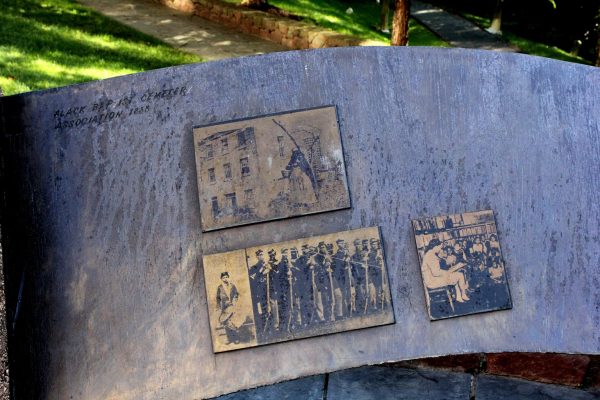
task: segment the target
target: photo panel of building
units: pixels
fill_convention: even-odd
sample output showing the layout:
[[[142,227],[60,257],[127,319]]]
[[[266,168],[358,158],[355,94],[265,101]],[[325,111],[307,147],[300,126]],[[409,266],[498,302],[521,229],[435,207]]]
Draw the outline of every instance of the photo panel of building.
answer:
[[[388,276],[379,228],[373,227],[260,246],[204,257],[205,282],[211,317],[211,330],[215,352],[231,350],[241,348],[394,323]],[[236,330],[237,326],[244,327],[244,331],[239,335]],[[233,295],[231,285],[237,285]],[[230,286],[224,287],[224,278]],[[227,297],[220,294],[225,290]],[[233,263],[241,263],[236,268]]]
[[[432,320],[447,318],[476,313],[506,309],[510,309],[512,305],[510,293],[493,211],[486,210],[459,214],[416,219],[412,221],[418,253],[420,260],[422,277],[429,315]]]
[[[339,209],[349,207],[350,203],[341,142],[335,106],[279,114],[194,128],[194,137],[202,228],[207,231],[264,221]]]

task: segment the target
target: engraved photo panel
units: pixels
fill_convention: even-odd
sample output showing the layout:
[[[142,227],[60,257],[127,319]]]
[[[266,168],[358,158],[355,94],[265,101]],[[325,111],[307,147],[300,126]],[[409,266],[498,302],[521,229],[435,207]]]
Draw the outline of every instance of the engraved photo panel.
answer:
[[[379,229],[373,227],[260,246],[224,253],[204,256],[203,262],[214,352],[220,352],[260,345],[393,323],[394,318],[384,254]]]
[[[202,230],[208,231],[246,224],[345,208],[350,206],[343,154],[335,106],[291,112],[194,128],[194,136]]]
[[[434,320],[476,313],[513,308],[493,211],[487,210],[460,214],[417,219],[412,221],[417,248],[421,264],[421,272],[430,319]]]

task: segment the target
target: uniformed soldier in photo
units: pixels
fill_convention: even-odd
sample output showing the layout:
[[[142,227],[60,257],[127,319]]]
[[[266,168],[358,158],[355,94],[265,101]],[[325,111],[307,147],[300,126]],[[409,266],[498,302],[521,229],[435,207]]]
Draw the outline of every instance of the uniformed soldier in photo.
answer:
[[[330,256],[333,256],[334,252],[334,248],[332,243],[328,243],[326,244],[327,252]]]
[[[334,314],[336,319],[342,319],[346,316],[351,316],[353,311],[352,309],[353,301],[352,302],[353,295],[351,267],[349,254],[347,244],[343,238],[336,240],[337,250],[332,259],[333,290],[334,308]]]
[[[384,262],[379,239],[373,238],[370,241],[370,250],[368,255],[369,273],[369,308],[375,310],[383,310],[384,306],[387,305],[387,287],[386,274],[384,270]]]
[[[264,251],[260,249],[255,252],[257,262],[249,268],[250,285],[252,300],[255,324],[257,335],[259,336],[263,334],[267,317],[267,311],[269,307],[267,305],[267,276],[263,273],[267,264],[264,258]]]
[[[301,271],[296,265],[299,255],[298,250],[295,246],[289,249],[290,259],[290,269],[287,276],[289,276],[291,272],[291,276],[289,279],[291,286],[291,294],[293,307],[290,308],[291,318],[290,329],[300,328],[302,319],[301,316],[301,296],[302,294],[299,289],[299,281],[301,278]]]
[[[365,282],[366,294],[366,303],[363,311],[365,313],[369,312],[376,303],[376,293],[375,286],[373,282],[371,282],[371,271],[370,273],[371,266],[368,261],[368,257],[370,250],[370,239],[363,239],[362,242],[363,249],[362,250],[362,254],[366,261],[366,278]]]
[[[296,260],[294,267],[298,270],[297,289],[299,299],[301,320],[301,326],[306,327],[310,324],[313,317],[314,310],[313,291],[313,276],[311,268],[310,251],[308,245],[305,244],[301,246],[301,255]]]
[[[266,330],[272,334],[280,329],[279,298],[279,294],[278,290],[280,281],[278,268],[279,262],[276,257],[277,255],[275,249],[270,249],[268,253],[269,259],[265,272],[266,273],[268,302],[269,306],[267,317],[268,326]]]
[[[288,258],[288,248],[281,249],[281,259],[277,267],[277,301],[279,313],[279,330],[282,331],[289,332],[292,323],[291,319],[294,306],[293,301],[293,267]]]
[[[315,280],[316,295],[315,302],[317,315],[320,322],[330,321],[334,320],[334,314],[333,309],[334,305],[333,300],[333,279],[331,265],[331,257],[329,256],[325,242],[321,241],[318,245],[317,253],[313,257]]]
[[[355,287],[356,305],[357,313],[362,314],[366,313],[368,305],[367,299],[368,271],[368,266],[366,254],[362,241],[357,239],[353,242],[354,246],[354,253],[351,258],[352,273]]]
[[[362,242],[362,246],[363,254],[368,254],[369,250],[369,239],[363,239]]]

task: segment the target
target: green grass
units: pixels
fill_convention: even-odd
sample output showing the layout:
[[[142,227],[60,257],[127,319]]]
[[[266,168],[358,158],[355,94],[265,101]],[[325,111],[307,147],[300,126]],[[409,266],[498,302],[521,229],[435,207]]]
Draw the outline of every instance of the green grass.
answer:
[[[176,50],[166,44],[103,16],[70,0],[0,0],[0,85],[5,95],[72,84],[174,65],[202,61],[199,57]]]
[[[504,28],[502,37],[511,44],[515,45],[520,48],[522,53],[556,59],[571,62],[585,64],[590,64],[588,61],[580,57],[574,56],[567,52],[556,47],[533,41],[527,39],[512,33]],[[489,26],[492,20],[467,13],[460,13],[463,17],[484,28]]]
[[[380,5],[373,0],[369,1],[359,0],[351,1],[329,0],[269,0],[269,4],[301,17],[306,21],[345,34],[352,35],[366,39],[390,42],[390,35],[381,32],[375,27],[379,25]],[[437,46],[444,47],[449,45],[417,22],[411,19],[409,25],[409,44],[415,46]],[[224,0],[230,3],[239,5],[239,0]],[[349,6],[354,10],[352,14],[345,13]]]

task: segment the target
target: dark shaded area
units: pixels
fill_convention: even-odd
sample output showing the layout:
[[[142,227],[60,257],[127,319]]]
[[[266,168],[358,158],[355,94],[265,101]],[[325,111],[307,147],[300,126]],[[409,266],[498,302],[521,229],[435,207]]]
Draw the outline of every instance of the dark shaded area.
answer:
[[[10,396],[9,391],[9,374],[8,361],[7,320],[5,290],[5,284],[2,253],[2,246],[0,245],[0,400],[8,400]],[[0,103],[0,132],[2,131],[3,121],[2,103]],[[3,186],[1,169],[0,171],[0,191]],[[0,99],[3,95],[2,89],[0,86]],[[0,242],[2,238],[0,229]]]
[[[255,389],[243,391],[232,394],[221,396],[217,399],[222,400],[273,400],[292,399],[315,400],[322,400],[324,393],[325,375],[318,375],[280,383],[275,385],[271,385]]]
[[[409,368],[440,369],[475,374],[485,373],[493,375],[501,375],[552,384],[584,388],[594,391],[600,391],[600,356],[596,355],[569,354],[559,353],[528,353],[509,352],[505,353],[479,353],[426,358],[386,364],[390,367]]]
[[[475,353],[473,354],[468,354],[426,358],[421,359],[404,361],[386,364],[386,366],[396,368],[410,368],[441,369],[459,372],[465,372],[475,374],[485,371],[486,365],[486,354],[482,353]]]
[[[590,387],[598,389],[600,392],[600,355],[589,355],[590,360],[589,364],[583,379],[582,384],[583,387]]]
[[[549,383],[556,383],[571,386],[579,386],[583,384],[588,370],[590,370],[592,366],[590,357],[585,355],[574,355],[527,353],[491,353],[486,355],[486,371],[490,374],[510,376],[531,380]],[[592,386],[591,381],[589,386]]]
[[[490,34],[471,22],[457,15],[452,14],[445,11],[440,8],[418,1],[411,1],[411,13],[414,18],[437,34],[453,46],[465,48],[476,48],[490,50],[514,52],[520,50],[503,39],[503,38]]]
[[[439,301],[432,301],[431,306],[431,315],[434,319],[445,318],[480,312],[490,311],[511,308],[511,301],[508,293],[505,284],[481,280],[480,286],[475,288],[470,294],[470,301],[463,303],[453,301],[454,310],[451,309],[448,299],[444,297],[440,298]],[[441,295],[437,294],[432,295],[432,300]]]
[[[40,182],[34,183],[39,178],[30,171],[35,168],[35,162],[21,169],[16,166],[29,148],[28,138],[21,132],[26,124],[22,117],[23,98],[19,96],[4,97],[0,105],[3,117],[3,125],[0,125],[2,167],[0,171],[0,183],[2,188],[0,224],[2,228],[2,257],[5,285],[6,307],[6,318],[9,331],[8,340],[8,353],[10,368],[11,397],[17,399],[44,398],[43,388],[47,387],[48,374],[46,368],[51,349],[48,345],[48,327],[51,322],[51,316],[46,311],[47,304],[32,302],[31,292],[35,286],[42,291],[53,283],[53,272],[41,266],[47,247],[42,244],[48,240],[48,233],[38,221],[42,220],[43,209],[40,205],[45,201],[39,189]],[[6,174],[7,169],[14,173]]]
[[[568,52],[572,50],[576,40],[583,41],[578,55],[593,63],[596,58],[597,33],[595,25],[598,21],[600,5],[597,1],[577,0],[556,0],[556,9],[549,0],[532,0],[528,1],[510,0],[505,0],[503,4],[502,23],[502,30],[516,34],[525,38],[560,48]],[[493,14],[496,0],[432,0],[428,2],[458,13],[467,13],[490,19]]]
[[[7,328],[6,313],[5,285],[4,282],[4,274],[3,271],[0,275],[0,400],[7,400],[10,398],[9,387],[9,376],[8,353]],[[2,249],[0,245],[0,270],[3,266],[2,259]],[[0,90],[0,98],[2,94]],[[0,241],[1,239],[1,233],[0,235]]]
[[[515,379],[484,375],[477,378],[477,388],[476,395],[478,400],[493,400],[500,399],[523,400],[554,400],[558,399],[581,400],[587,400],[600,399],[600,393],[594,393],[552,385],[525,381]]]
[[[283,17],[299,21],[302,20],[302,17],[280,8],[266,2],[258,5],[247,5],[249,6],[242,5],[238,5],[239,8],[254,10],[262,11],[281,17]]]
[[[327,396],[327,400],[335,400],[358,399],[362,400],[371,399],[375,400],[386,399],[406,400],[423,399],[468,400],[470,395],[471,375],[463,373],[450,373],[439,371],[431,371],[399,368],[395,369],[381,367],[363,367],[330,374]]]

